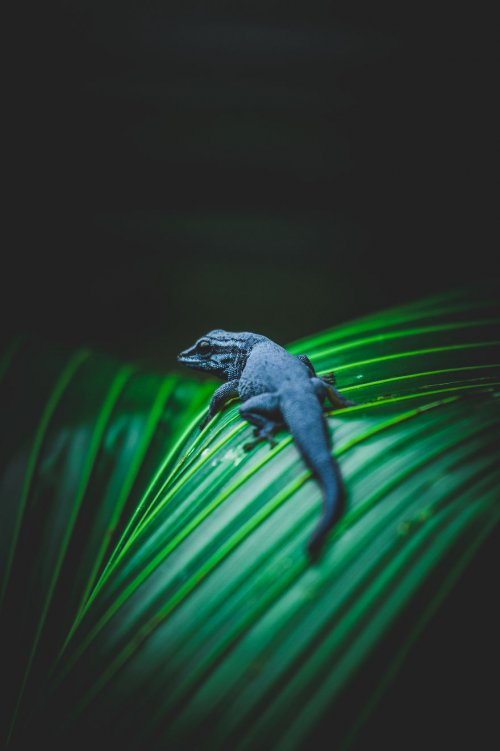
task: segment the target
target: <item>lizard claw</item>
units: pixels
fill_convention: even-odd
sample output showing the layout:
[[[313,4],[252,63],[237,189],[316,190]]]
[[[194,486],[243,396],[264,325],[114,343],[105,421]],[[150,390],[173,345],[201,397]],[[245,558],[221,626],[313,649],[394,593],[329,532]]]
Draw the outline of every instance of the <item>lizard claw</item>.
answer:
[[[335,412],[340,409],[345,409],[345,408],[358,406],[358,403],[348,399],[344,399],[341,404],[337,403],[333,406],[327,404],[323,405],[323,411],[328,413],[331,412]]]
[[[325,383],[335,386],[336,382],[336,378],[335,373],[332,371],[325,374],[320,377]]]
[[[203,430],[210,421],[210,417],[208,414],[201,422],[199,425],[200,432],[202,430]]]
[[[272,434],[265,432],[260,432],[259,429],[254,430],[254,434],[257,437],[252,441],[248,442],[243,445],[244,450],[248,452],[254,448],[261,442],[268,441],[271,449],[277,445],[277,441],[273,438]]]
[[[345,397],[333,386],[329,386],[326,391],[328,399],[334,409],[341,409],[353,406],[356,406],[356,403]]]

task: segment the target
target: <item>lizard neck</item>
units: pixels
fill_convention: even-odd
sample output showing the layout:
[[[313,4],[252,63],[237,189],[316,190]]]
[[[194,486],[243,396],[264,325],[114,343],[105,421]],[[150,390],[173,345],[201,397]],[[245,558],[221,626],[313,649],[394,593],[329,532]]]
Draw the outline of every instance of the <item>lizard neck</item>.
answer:
[[[224,360],[224,373],[223,378],[228,381],[233,380],[239,380],[247,363],[248,358],[252,351],[255,345],[266,339],[264,336],[249,333],[247,334],[240,334],[238,339],[235,343],[235,345],[231,352],[231,357]]]

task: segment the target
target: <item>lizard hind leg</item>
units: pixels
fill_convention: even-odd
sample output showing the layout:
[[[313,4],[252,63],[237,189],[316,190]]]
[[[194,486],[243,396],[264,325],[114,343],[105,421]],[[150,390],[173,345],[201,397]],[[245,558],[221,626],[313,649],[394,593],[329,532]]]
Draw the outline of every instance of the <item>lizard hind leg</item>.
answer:
[[[247,452],[252,449],[261,442],[268,441],[272,447],[276,445],[274,435],[284,424],[280,416],[277,397],[272,394],[262,394],[249,399],[240,406],[240,415],[246,420],[255,426],[253,432],[255,437],[253,441],[250,441],[244,444],[244,448]]]
[[[335,385],[336,381],[335,373],[332,371],[328,372],[320,377],[318,376],[314,367],[307,355],[297,355],[297,358],[303,363],[304,363],[309,370],[310,376],[313,380],[318,380],[322,381],[326,384]]]
[[[315,377],[310,380],[312,380],[316,394],[321,404],[323,404],[326,398],[335,409],[339,409],[355,405],[355,403],[345,397],[332,385],[324,381],[324,378]],[[329,411],[331,406],[324,405],[325,411]]]

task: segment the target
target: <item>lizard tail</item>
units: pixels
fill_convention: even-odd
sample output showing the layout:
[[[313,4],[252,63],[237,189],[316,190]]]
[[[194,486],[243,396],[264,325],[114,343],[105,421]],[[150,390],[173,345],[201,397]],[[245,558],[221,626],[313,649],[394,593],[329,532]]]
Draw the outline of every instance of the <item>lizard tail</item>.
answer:
[[[323,506],[321,518],[310,539],[307,546],[310,559],[314,561],[318,558],[327,535],[342,511],[344,496],[344,491],[339,468],[331,452],[326,424],[323,417],[321,406],[315,394],[302,392],[296,393],[285,392],[281,398],[281,409],[282,415],[306,464],[312,471],[321,486],[323,498]]]
[[[344,497],[344,491],[339,469],[335,460],[329,464],[328,471],[322,473],[319,477],[322,486],[323,494],[323,504],[322,515],[308,542],[307,547],[310,559],[313,562],[317,560],[321,551],[327,535],[330,530],[334,525],[341,513]]]

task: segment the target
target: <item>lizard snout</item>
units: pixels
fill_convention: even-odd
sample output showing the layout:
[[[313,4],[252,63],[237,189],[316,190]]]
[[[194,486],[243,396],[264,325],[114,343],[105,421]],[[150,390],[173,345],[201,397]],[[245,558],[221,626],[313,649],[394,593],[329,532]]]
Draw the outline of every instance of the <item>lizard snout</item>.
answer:
[[[192,361],[194,353],[193,348],[188,349],[181,352],[177,355],[177,361],[181,363],[189,363]]]

